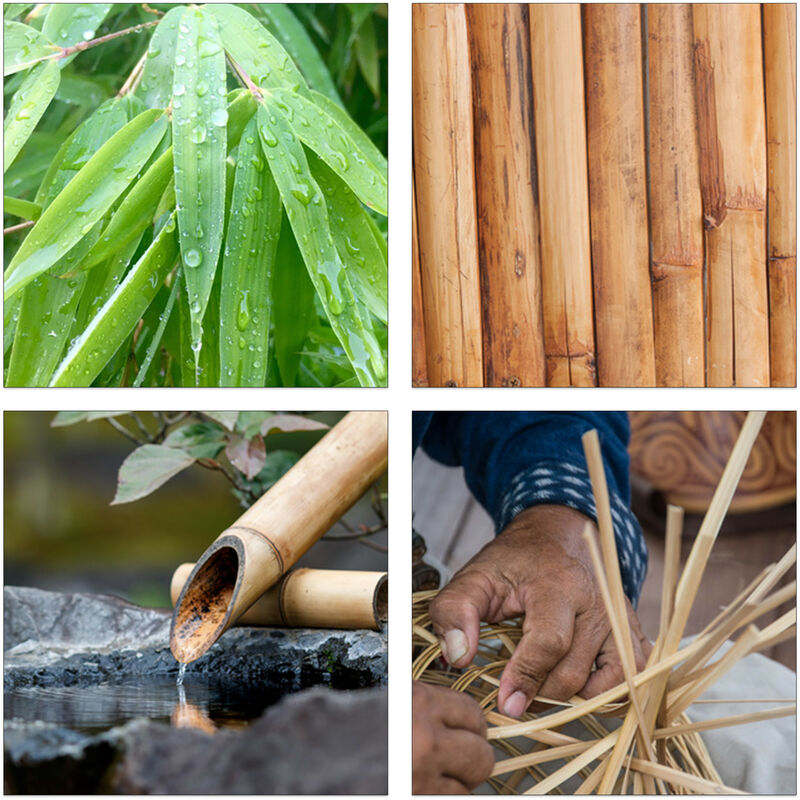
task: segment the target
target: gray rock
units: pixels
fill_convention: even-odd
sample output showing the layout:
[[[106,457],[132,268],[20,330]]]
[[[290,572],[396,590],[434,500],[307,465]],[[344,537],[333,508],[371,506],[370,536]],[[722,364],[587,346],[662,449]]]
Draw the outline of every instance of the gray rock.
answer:
[[[124,756],[113,780],[114,791],[125,793],[177,794],[385,794],[387,790],[387,694],[385,689],[346,692],[312,689],[287,698],[269,710],[253,725],[241,732],[222,732],[211,735],[192,730],[153,725],[132,731],[126,743]]]

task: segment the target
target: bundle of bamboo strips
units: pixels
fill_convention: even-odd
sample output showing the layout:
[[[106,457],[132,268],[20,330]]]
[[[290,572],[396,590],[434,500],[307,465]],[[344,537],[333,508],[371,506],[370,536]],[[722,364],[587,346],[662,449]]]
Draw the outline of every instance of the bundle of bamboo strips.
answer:
[[[584,435],[584,446],[597,508],[600,548],[589,523],[585,533],[612,632],[621,656],[625,682],[589,700],[575,697],[565,704],[537,696],[536,701],[554,707],[549,713],[525,713],[519,722],[497,712],[496,703],[500,676],[522,635],[521,619],[482,626],[477,660],[465,670],[442,668],[440,640],[434,635],[427,608],[436,591],[415,593],[413,610],[414,678],[469,693],[482,705],[489,726],[488,737],[501,755],[487,784],[498,793],[675,793],[702,794],[741,793],[722,782],[700,737],[699,731],[796,715],[795,698],[780,701],[773,708],[693,723],[685,714],[689,706],[741,658],[796,635],[796,608],[759,630],[755,624],[761,617],[796,596],[796,583],[774,588],[796,562],[796,547],[764,571],[688,644],[680,642],[713,545],[766,412],[749,413],[683,570],[678,576],[683,510],[670,506],[667,516],[665,565],[659,633],[645,669],[636,675],[602,460],[596,431]],[[721,651],[723,643],[739,633],[731,648]]]
[[[414,288],[415,344],[415,382],[426,371],[429,385],[548,386],[762,386],[795,384],[796,267],[795,7],[788,4],[711,4],[530,4],[414,4],[413,9],[415,241],[419,286]]]

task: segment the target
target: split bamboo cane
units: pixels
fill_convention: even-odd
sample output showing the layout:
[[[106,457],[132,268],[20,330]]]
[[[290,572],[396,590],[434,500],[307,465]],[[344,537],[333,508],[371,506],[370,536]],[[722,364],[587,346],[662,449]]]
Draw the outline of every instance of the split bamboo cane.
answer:
[[[239,617],[236,624],[243,625],[346,629],[346,630],[367,629],[379,630],[387,618],[388,585],[386,572],[312,569],[303,568],[290,571],[255,601],[253,605]],[[173,574],[170,589],[171,601],[174,606],[187,579],[195,565],[191,563],[180,564]]]
[[[708,279],[707,384],[713,386],[769,386],[769,339],[766,266],[766,135],[760,10],[757,4],[694,4],[693,9],[700,151],[700,169],[705,223]]]
[[[544,342],[548,386],[595,386],[596,379],[589,215],[583,60],[580,6],[576,4],[529,4],[533,88],[541,247]]]
[[[776,386],[795,386],[796,380],[796,108],[796,4],[764,4],[763,9],[765,84],[767,136],[767,175],[769,232],[768,257],[771,385]]]
[[[269,588],[295,563],[386,469],[388,449],[387,416],[385,412],[350,412],[311,449],[264,495],[230,527],[219,536],[198,561],[180,594],[173,614],[170,635],[170,647],[176,659],[186,664],[198,658]]]
[[[412,386],[419,387],[428,385],[425,345],[425,330],[421,282],[419,248],[417,224],[416,195],[414,188],[414,181],[412,175]]]
[[[647,5],[649,113],[649,203],[656,379],[659,386],[705,386],[702,205],[700,191],[691,4],[656,4]]]
[[[416,4],[412,6],[413,34],[414,175],[417,198],[423,212],[417,218],[423,300],[426,322],[425,328],[428,377],[432,386],[481,386],[483,382],[482,344],[472,122],[472,88],[465,6],[454,4]]]
[[[466,6],[473,88],[475,178],[479,227],[479,249],[483,326],[484,386],[541,386],[545,384],[545,358],[543,336],[536,166],[531,144],[534,125],[530,82],[530,49],[527,8],[517,4],[472,4]]]
[[[586,100],[593,278],[599,382],[605,386],[654,386],[655,380],[652,304],[650,291],[640,8],[633,4],[586,4],[584,8],[584,55],[587,80]]]

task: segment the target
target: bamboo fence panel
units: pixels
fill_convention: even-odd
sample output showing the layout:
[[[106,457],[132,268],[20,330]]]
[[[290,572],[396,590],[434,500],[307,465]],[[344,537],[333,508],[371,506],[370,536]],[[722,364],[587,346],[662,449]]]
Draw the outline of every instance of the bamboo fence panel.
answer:
[[[480,386],[483,382],[481,323],[472,125],[472,88],[465,6],[454,4],[421,4],[413,6],[414,37],[413,46],[414,160],[416,193],[419,205],[417,220],[421,263],[422,293],[425,312],[426,355],[428,376],[432,386]]]
[[[796,80],[794,69],[796,62],[796,4],[763,4],[765,82],[766,92],[768,218],[769,222],[768,265],[770,323],[770,356],[771,382],[773,386],[794,386],[796,382]]]
[[[545,353],[547,369],[547,386],[594,386],[596,382],[589,217],[588,172],[587,167],[583,65],[580,5],[535,4],[530,6],[530,26],[536,148],[538,162],[539,198],[547,198],[539,204]]]
[[[466,5],[472,70],[475,166],[483,322],[484,379],[488,386],[543,385],[545,378],[535,159],[530,140],[533,125],[527,17],[527,8],[521,5],[503,5],[496,9],[486,3]]]
[[[419,265],[414,330],[414,370],[415,384],[460,386],[763,386],[796,384],[796,168],[795,7],[787,4],[601,4],[461,5],[417,4],[413,5],[415,250]]]

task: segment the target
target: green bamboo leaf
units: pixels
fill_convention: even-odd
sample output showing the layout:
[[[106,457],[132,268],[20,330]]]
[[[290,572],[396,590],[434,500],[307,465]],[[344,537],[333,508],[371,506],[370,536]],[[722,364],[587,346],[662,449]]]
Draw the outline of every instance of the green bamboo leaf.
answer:
[[[257,6],[265,20],[268,29],[278,40],[298,66],[307,80],[310,87],[325,95],[336,104],[343,105],[327,66],[306,30],[286,3],[262,3]]]
[[[294,135],[288,120],[272,97],[268,96],[265,104],[258,109],[259,132],[265,153],[309,274],[328,318],[362,385],[378,385],[385,380],[385,366],[378,344],[365,328],[357,307],[350,282],[333,243],[326,206],[319,188],[310,172],[302,145]]]
[[[301,92],[308,93],[308,87],[305,79],[288,53],[278,41],[258,20],[245,10],[230,4],[217,4],[205,6],[217,19],[222,42],[227,53],[248,75],[255,84],[264,87],[285,86]]]
[[[274,322],[274,348],[283,386],[294,386],[301,353],[314,313],[314,301],[315,291],[288,222],[285,218],[282,225],[273,272],[272,291],[272,303]]]
[[[379,55],[377,46],[375,29],[372,19],[367,18],[358,29],[358,35],[355,42],[355,52],[357,61],[363,77],[376,99],[380,99],[380,88]]]
[[[173,90],[173,114],[174,170],[182,262],[191,318],[191,337],[196,359],[202,346],[202,324],[213,282],[222,240],[225,211],[225,168],[228,113],[226,106],[225,67],[224,54],[214,18],[195,8],[185,8],[180,20],[176,51]]]
[[[20,218],[26,220],[37,220],[41,213],[41,206],[36,203],[13,197],[4,196],[3,203],[3,212]]]
[[[141,81],[136,91],[137,96],[141,98],[149,108],[166,108],[172,96],[174,63],[179,21],[184,9],[182,5],[168,11],[160,21],[150,40]]]
[[[134,501],[150,494],[172,477],[194,463],[195,458],[182,450],[164,445],[145,444],[139,447],[126,458],[119,471],[117,492],[111,504],[120,504]]]
[[[375,238],[369,214],[360,203],[346,184],[320,159],[310,152],[308,158],[310,168],[324,194],[331,222],[331,230],[335,244],[357,296],[369,311],[386,324],[388,316],[388,271],[386,257]]]
[[[89,386],[133,330],[144,312],[152,301],[168,273],[175,265],[179,252],[177,241],[174,214],[155,238],[153,242],[73,345],[53,376],[50,386]]]
[[[19,89],[14,95],[4,122],[4,173],[11,165],[30,136],[55,95],[60,79],[60,72],[55,62],[51,60],[35,66],[26,77]]]
[[[148,374],[154,359],[160,348],[164,333],[173,311],[181,282],[181,274],[177,271],[166,302],[160,315],[158,325],[150,341],[145,358],[142,362],[133,385],[135,389],[142,385]]]
[[[303,143],[320,157],[353,191],[366,205],[387,216],[388,201],[386,172],[376,167],[365,153],[360,150],[357,143],[332,116],[317,104],[295,92],[283,89],[274,89],[269,91],[274,103],[282,110],[292,124],[294,131]]]
[[[95,107],[104,102],[110,96],[110,88],[106,83],[83,76],[63,73],[56,97],[56,99],[76,106]]]
[[[34,195],[37,189],[64,140],[64,136],[58,132],[54,133],[39,131],[34,131],[18,157],[4,176],[4,188],[6,192],[19,196]],[[42,205],[35,197],[33,202]]]
[[[31,61],[51,55],[60,49],[46,35],[25,24],[4,19],[3,28],[3,43],[4,75],[6,76],[27,68]]]
[[[126,125],[107,141],[90,159],[79,173],[47,208],[22,244],[6,270],[5,298],[10,297],[34,278],[52,266],[102,218],[116,199],[134,179],[154,150],[165,133],[167,122],[161,110],[151,110],[144,113]]]
[[[173,150],[170,146],[147,170],[131,189],[122,201],[94,246],[82,263],[82,268],[87,269],[104,260],[134,239],[138,239],[147,227],[151,224],[160,199],[173,174]]]
[[[282,214],[280,198],[270,171],[266,166],[259,140],[255,117],[248,124],[239,147],[230,215],[222,264],[220,315],[220,376],[222,386],[264,386],[267,371],[268,339],[270,323],[271,279]]]
[[[3,313],[4,317],[3,323],[4,327],[3,334],[3,351],[5,356],[12,346],[20,311],[22,296],[19,294],[10,300],[4,303]]]
[[[44,20],[42,31],[54,44],[65,48],[94,38],[96,32],[112,7],[113,3],[81,3],[77,4],[69,3],[52,3]],[[64,59],[59,59],[59,66],[63,68],[74,59],[77,53]]]
[[[361,30],[363,25],[373,12],[376,4],[372,3],[345,3],[345,7],[350,15],[352,28],[351,33],[351,38],[355,39],[358,34]]]
[[[219,385],[219,351],[218,332],[220,324],[219,315],[221,270],[218,270],[214,281],[204,322],[205,329],[201,347],[198,351],[194,346],[191,324],[191,314],[186,292],[182,291],[178,299],[178,313],[180,342],[179,349],[182,386],[211,387]]]
[[[4,4],[4,18],[9,20],[22,15],[34,6],[34,4],[12,3]]]

